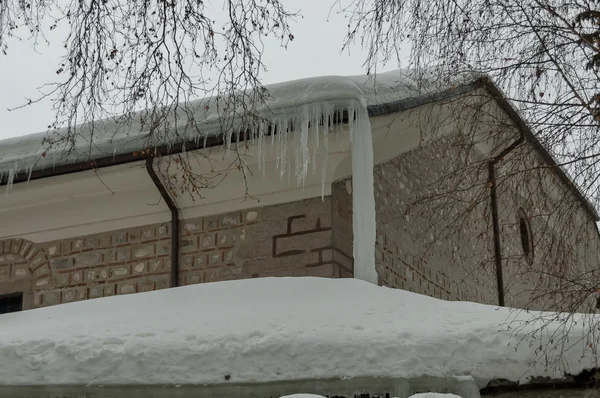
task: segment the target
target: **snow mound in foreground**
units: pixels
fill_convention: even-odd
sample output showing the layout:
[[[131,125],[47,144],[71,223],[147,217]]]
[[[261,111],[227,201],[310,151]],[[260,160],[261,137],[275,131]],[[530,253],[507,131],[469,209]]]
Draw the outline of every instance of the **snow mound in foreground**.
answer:
[[[596,359],[583,336],[587,331],[584,323],[568,324],[566,329],[553,322],[540,333],[541,321],[524,322],[540,318],[540,313],[514,313],[507,309],[464,302],[447,302],[399,290],[383,288],[353,279],[285,278],[265,278],[198,285],[126,296],[104,298],[0,316],[0,382],[7,385],[76,384],[209,384],[354,377],[364,376],[406,378],[425,376],[441,377],[471,375],[482,385],[495,378],[525,382],[529,376],[561,377],[566,372],[577,373],[596,364]],[[543,351],[544,361],[532,361],[540,356],[538,348],[550,341],[557,347]],[[509,331],[505,322],[509,316],[521,322]],[[569,344],[557,338],[565,333],[569,338]]]
[[[413,395],[408,398],[462,398],[459,396],[454,394],[432,393],[422,393]],[[286,396],[279,398],[326,398],[320,395],[308,394],[294,394]]]

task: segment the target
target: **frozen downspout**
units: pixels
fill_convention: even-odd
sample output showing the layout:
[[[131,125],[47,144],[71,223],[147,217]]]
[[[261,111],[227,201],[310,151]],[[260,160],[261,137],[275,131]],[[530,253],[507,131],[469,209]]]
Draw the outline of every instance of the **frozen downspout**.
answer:
[[[179,286],[178,275],[179,277],[179,214],[178,209],[162,182],[154,170],[153,163],[154,157],[148,157],[146,160],[146,168],[148,173],[171,212],[171,265],[170,286],[175,287]]]
[[[497,282],[498,298],[498,303],[500,307],[505,305],[504,289],[502,261],[499,220],[498,212],[497,191],[495,165],[522,143],[525,137],[522,129],[520,129],[520,137],[488,163],[488,181],[490,188],[491,208],[493,227],[494,253]]]

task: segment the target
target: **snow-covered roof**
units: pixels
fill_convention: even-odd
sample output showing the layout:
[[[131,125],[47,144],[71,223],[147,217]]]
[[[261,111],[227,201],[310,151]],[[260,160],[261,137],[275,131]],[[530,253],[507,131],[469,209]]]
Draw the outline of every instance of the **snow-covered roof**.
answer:
[[[93,160],[150,149],[157,146],[181,144],[181,142],[171,142],[177,137],[173,134],[163,137],[157,133],[149,140],[148,129],[142,126],[139,113],[128,125],[124,125],[117,119],[109,119],[95,123],[92,137],[91,129],[85,125],[78,127],[75,149],[68,154],[64,152],[65,147],[55,147],[48,150],[48,145],[43,143],[44,139],[49,136],[47,132],[0,140],[0,176],[4,175],[5,182],[10,173],[25,173]],[[297,112],[303,112],[301,105],[327,103],[345,110],[349,101],[361,102],[369,106],[375,106],[423,95],[440,89],[440,84],[425,83],[422,77],[418,79],[412,70],[397,70],[372,76],[327,76],[302,79],[266,86],[270,99],[252,111],[270,120],[282,117],[290,118]],[[176,127],[180,141],[196,141],[202,143],[205,137],[218,135],[220,131],[219,117],[223,113],[216,105],[214,97],[190,102],[186,107],[194,110],[196,127],[186,128],[187,117],[181,117]],[[166,122],[175,126],[173,117]],[[61,131],[52,134],[65,134]]]
[[[0,385],[116,385],[121,384],[154,385],[248,383],[336,378],[375,377],[395,378],[472,376],[482,387],[492,378],[526,382],[530,376],[562,377],[565,372],[574,374],[596,365],[596,359],[585,336],[589,322],[568,323],[565,327],[542,318],[541,313],[513,312],[509,309],[464,302],[448,302],[404,291],[381,287],[353,279],[285,278],[264,278],[196,285],[167,290],[97,299],[16,313],[0,315]],[[507,318],[514,318],[516,323],[506,324]]]

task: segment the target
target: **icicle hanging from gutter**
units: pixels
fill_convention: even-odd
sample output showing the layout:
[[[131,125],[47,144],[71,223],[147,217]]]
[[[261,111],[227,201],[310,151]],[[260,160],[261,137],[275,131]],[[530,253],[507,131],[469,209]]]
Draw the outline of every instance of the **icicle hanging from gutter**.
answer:
[[[317,162],[320,159],[321,175],[321,196],[324,197],[327,172],[328,145],[329,135],[332,131],[339,133],[342,115],[347,112],[351,146],[353,191],[353,224],[354,236],[353,249],[355,278],[377,284],[378,280],[375,263],[376,214],[375,209],[373,171],[373,146],[370,122],[365,100],[349,100],[342,103],[328,102],[305,104],[278,115],[269,121],[277,137],[271,136],[271,152],[275,153],[275,166],[281,179],[286,178],[289,182],[293,167],[297,186],[304,187],[305,180],[311,170],[314,175]],[[258,127],[258,133],[251,134],[255,141],[254,147],[258,154],[259,169],[264,167],[265,147],[268,141],[266,135],[259,132],[265,127]],[[319,142],[322,138],[323,144],[319,149]],[[231,142],[231,137],[227,137],[226,142]],[[334,128],[334,121],[339,123]]]

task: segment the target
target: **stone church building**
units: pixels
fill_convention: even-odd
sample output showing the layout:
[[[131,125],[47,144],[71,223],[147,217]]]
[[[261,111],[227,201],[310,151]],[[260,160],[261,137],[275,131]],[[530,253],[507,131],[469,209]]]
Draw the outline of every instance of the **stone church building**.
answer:
[[[90,156],[66,159],[46,157],[40,134],[0,141],[0,185],[3,190],[0,208],[0,313],[124,294],[132,294],[177,286],[245,278],[293,276],[344,278],[354,277],[353,237],[360,225],[353,225],[351,148],[347,118],[339,118],[335,133],[330,133],[326,151],[316,155],[316,172],[309,172],[302,186],[277,171],[278,155],[257,155],[252,139],[246,143],[248,174],[233,170],[226,149],[216,141],[194,151],[187,149],[186,156],[199,155],[195,171],[225,176],[215,187],[202,191],[202,199],[166,188],[165,172],[183,152],[182,144],[157,149],[162,156],[154,156],[140,144],[116,141]],[[426,93],[408,90],[402,81],[387,91],[395,95],[392,102],[383,98],[368,105],[373,142],[376,224],[375,261],[379,284],[450,300],[463,300],[525,308],[560,309],[563,302],[576,303],[580,308],[595,299],[593,290],[573,293],[568,284],[598,268],[598,214],[489,79],[480,78],[448,88],[437,88]],[[15,168],[14,163],[32,153],[44,154],[40,162]]]

